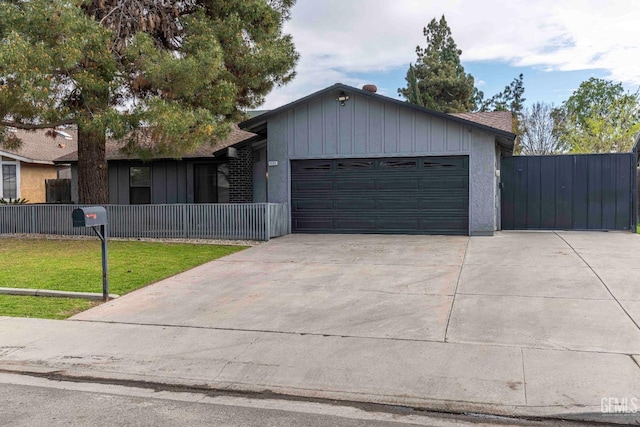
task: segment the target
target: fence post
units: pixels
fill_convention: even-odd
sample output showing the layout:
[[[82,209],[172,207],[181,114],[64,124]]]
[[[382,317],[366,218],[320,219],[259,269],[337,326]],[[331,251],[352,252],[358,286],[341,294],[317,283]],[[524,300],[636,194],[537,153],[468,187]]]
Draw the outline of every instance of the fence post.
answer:
[[[188,212],[187,213],[188,208],[186,204],[182,204],[182,210],[183,230],[183,238],[188,238],[188,222],[187,218]]]
[[[269,203],[264,203],[265,209],[265,241],[269,241],[270,240],[271,230],[271,223],[270,218],[271,220],[270,212],[270,208]]]
[[[30,224],[30,228],[28,232],[29,233],[35,233],[35,210],[36,209],[32,208],[30,209],[31,213],[30,220],[31,218]]]

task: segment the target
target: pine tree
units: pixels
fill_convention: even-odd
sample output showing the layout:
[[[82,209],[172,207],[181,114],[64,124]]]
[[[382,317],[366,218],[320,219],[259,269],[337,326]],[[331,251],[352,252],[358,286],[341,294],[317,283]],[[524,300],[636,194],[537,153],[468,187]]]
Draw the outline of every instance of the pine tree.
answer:
[[[282,26],[295,0],[181,0],[169,1],[141,0],[136,1],[106,0],[28,0],[0,2],[0,144],[18,144],[6,137],[6,126],[24,129],[43,129],[66,125],[76,126],[78,130],[78,149],[79,201],[85,203],[107,203],[107,164],[105,154],[106,136],[124,140],[124,149],[147,157],[164,154],[176,157],[198,145],[224,137],[232,122],[240,117],[242,108],[254,108],[262,103],[266,94],[276,85],[285,84],[295,76],[293,70],[298,58],[290,36],[282,34]]]
[[[409,102],[446,113],[471,111],[475,108],[474,95],[474,80],[472,76],[466,73],[460,61],[461,50],[457,46],[452,36],[451,31],[444,16],[437,22],[435,18],[422,30],[426,40],[426,47],[416,47],[417,60],[414,65],[410,65],[407,75],[407,87],[397,91]]]

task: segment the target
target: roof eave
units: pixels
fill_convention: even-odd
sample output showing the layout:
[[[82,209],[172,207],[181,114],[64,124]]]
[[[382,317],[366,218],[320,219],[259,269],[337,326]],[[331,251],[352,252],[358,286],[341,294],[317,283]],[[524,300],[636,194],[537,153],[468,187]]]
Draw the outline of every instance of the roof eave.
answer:
[[[0,156],[10,158],[20,162],[34,164],[53,165],[54,163],[53,161],[41,160],[33,159],[15,154],[16,153],[12,153],[0,150]]]
[[[235,143],[217,150],[212,153],[213,157],[218,157],[224,155],[226,150],[230,147],[240,148],[246,145],[253,144],[253,143],[262,141],[266,138],[262,135],[258,134],[254,136]]]

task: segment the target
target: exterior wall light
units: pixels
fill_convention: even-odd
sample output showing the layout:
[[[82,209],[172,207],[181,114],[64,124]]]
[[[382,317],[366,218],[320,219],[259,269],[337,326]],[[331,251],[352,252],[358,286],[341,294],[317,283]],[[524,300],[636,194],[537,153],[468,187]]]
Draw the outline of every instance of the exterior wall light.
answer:
[[[336,99],[340,104],[341,106],[345,106],[345,103],[348,99],[349,101],[349,96],[343,91],[342,90]]]

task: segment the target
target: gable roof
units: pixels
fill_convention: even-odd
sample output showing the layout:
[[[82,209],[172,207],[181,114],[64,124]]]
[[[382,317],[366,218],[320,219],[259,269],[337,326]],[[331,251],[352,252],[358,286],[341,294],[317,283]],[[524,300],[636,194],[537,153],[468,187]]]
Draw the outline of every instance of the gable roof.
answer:
[[[17,129],[14,133],[22,142],[21,146],[16,149],[11,149],[0,147],[0,155],[27,163],[46,164],[53,165],[55,159],[73,152],[77,151],[77,133],[75,130],[65,129],[64,132],[70,135],[72,139],[66,139],[61,136],[54,137],[49,135],[47,130],[26,131],[26,130]]]
[[[477,116],[477,120],[473,120],[469,117],[459,117],[458,115],[448,114],[426,108],[400,100],[381,95],[339,83],[333,85],[275,109],[269,111],[245,121],[239,124],[239,128],[259,134],[265,134],[268,119],[300,105],[308,102],[313,99],[334,91],[342,91],[360,95],[384,102],[391,103],[410,109],[432,115],[447,120],[452,121],[493,134],[502,145],[513,147],[514,142],[516,135],[511,132],[511,125],[507,131],[504,127],[494,127],[497,123],[482,119]],[[477,113],[472,113],[475,119]]]
[[[214,157],[214,149],[216,153],[228,147],[248,140],[256,136],[254,133],[249,132],[239,129],[235,124],[231,132],[225,140],[219,141],[215,144],[204,144],[189,152],[182,154],[180,158],[184,159],[195,158],[210,158]],[[106,143],[106,156],[108,161],[121,160],[137,160],[141,158],[133,154],[129,154],[121,151],[121,144],[116,140],[108,139]],[[73,162],[78,162],[78,155],[77,150],[56,159],[56,163]],[[164,157],[157,157],[154,159],[172,159],[174,157],[166,156]]]

